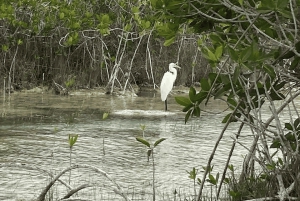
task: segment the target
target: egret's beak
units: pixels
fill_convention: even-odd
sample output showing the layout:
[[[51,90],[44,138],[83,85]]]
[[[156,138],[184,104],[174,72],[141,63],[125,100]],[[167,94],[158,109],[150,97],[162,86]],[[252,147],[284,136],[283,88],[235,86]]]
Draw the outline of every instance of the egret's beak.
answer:
[[[177,63],[176,62],[175,67],[181,69],[180,65],[179,67]]]

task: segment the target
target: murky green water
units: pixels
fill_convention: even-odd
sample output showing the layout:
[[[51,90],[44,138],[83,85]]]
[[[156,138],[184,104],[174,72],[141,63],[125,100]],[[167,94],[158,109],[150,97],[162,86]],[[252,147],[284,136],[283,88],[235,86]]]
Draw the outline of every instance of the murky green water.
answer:
[[[156,177],[156,183],[158,194],[162,200],[162,192],[171,196],[174,189],[192,192],[192,181],[188,177],[186,170],[190,170],[195,167],[201,170],[206,164],[215,142],[224,126],[220,122],[225,113],[219,113],[227,107],[220,102],[210,103],[205,109],[211,113],[203,112],[200,118],[193,119],[184,125],[184,113],[180,112],[181,107],[175,103],[174,98],[169,98],[169,112],[163,112],[164,104],[155,94],[145,94],[140,97],[99,95],[93,93],[87,94],[80,94],[64,97],[46,94],[17,93],[12,95],[9,101],[5,101],[0,107],[1,116],[0,123],[0,163],[17,163],[33,165],[57,173],[69,165],[69,157],[68,134],[79,134],[79,138],[73,149],[72,156],[72,163],[93,165],[107,172],[127,191],[132,191],[148,198],[147,192],[151,192],[152,172],[151,163],[147,162],[146,148],[134,139],[143,136],[140,125],[146,125],[145,138],[152,142],[163,137],[168,138],[155,149]],[[31,199],[37,196],[43,187],[49,180],[48,176],[34,171],[22,170],[18,168],[0,168],[0,200]],[[91,200],[104,195],[98,189],[107,189],[111,191],[111,186],[106,179],[88,171],[83,174],[81,170],[74,170],[71,174],[76,186],[87,181],[98,186],[86,191]],[[232,125],[225,135],[214,158],[215,172],[224,165],[232,143],[232,138],[236,133],[238,128]],[[238,164],[243,160],[242,156],[248,153],[238,144],[231,163]],[[57,198],[66,191],[58,185],[53,188],[53,196]],[[103,122],[102,118],[103,112],[110,112],[109,118]],[[243,134],[243,140],[251,139],[247,134]],[[201,179],[203,174],[199,172],[199,176]],[[68,180],[68,174],[63,178]]]

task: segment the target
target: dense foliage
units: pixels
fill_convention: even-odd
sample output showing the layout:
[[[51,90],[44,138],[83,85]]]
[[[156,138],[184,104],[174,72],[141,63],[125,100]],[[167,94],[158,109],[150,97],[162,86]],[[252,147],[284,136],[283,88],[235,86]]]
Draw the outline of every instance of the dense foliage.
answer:
[[[240,128],[234,138],[237,140],[242,134],[244,129],[250,128],[253,138],[252,146],[248,149],[249,153],[245,159],[241,176],[237,184],[232,185],[231,196],[237,199],[252,199],[254,194],[251,190],[246,194],[239,189],[243,183],[255,178],[252,171],[254,167],[260,169],[263,173],[262,182],[267,185],[265,191],[258,196],[265,197],[277,197],[281,200],[299,197],[299,138],[298,126],[300,117],[293,101],[300,93],[292,89],[298,86],[300,49],[299,34],[299,1],[289,0],[278,0],[246,1],[242,0],[204,1],[168,1],[152,0],[152,4],[155,8],[163,13],[166,27],[173,27],[174,31],[169,33],[180,33],[180,28],[183,24],[189,26],[194,33],[200,34],[198,41],[199,48],[214,70],[207,78],[201,79],[201,91],[197,93],[194,87],[190,89],[189,98],[181,97],[176,98],[177,102],[184,106],[183,110],[186,114],[186,121],[192,116],[200,116],[201,110],[201,103],[207,104],[208,100],[212,98],[224,100],[231,111],[223,119],[224,127],[207,164],[210,168],[214,154],[223,135],[229,124],[235,122],[240,123]],[[232,150],[224,167],[223,176],[219,184],[218,195],[224,181],[230,182],[226,176],[227,167],[229,167],[230,158],[236,144],[233,140]],[[263,119],[262,108],[267,106],[272,114],[267,120]],[[280,118],[280,114],[283,110],[287,110],[291,120],[287,122]],[[210,173],[209,168],[206,168],[202,182]],[[200,184],[199,200],[202,193],[204,182]],[[278,105],[279,100],[284,102]],[[173,36],[168,36],[169,40]],[[276,150],[276,154],[272,154]]]
[[[191,84],[203,76],[199,64],[201,57],[194,39],[186,40],[178,37],[171,47],[166,48],[162,37],[158,35],[159,31],[154,28],[160,26],[148,1],[139,1],[135,0],[129,1],[120,0],[116,1],[98,1],[94,0],[88,1],[72,0],[68,1],[44,0],[16,0],[12,1],[0,1],[0,30],[1,34],[0,41],[1,46],[0,59],[0,80],[4,79],[15,87],[27,88],[41,84],[52,85],[53,81],[66,87],[74,86],[87,88],[99,86],[105,86],[112,91],[115,87],[127,89],[130,84],[149,84],[155,88],[159,83],[163,73],[168,69],[168,63],[179,61],[185,69],[178,78],[178,84]]]
[[[182,112],[186,112],[185,121],[194,116],[199,117],[204,106],[211,98],[223,100],[231,111],[223,119],[224,127],[208,161],[199,190],[198,201],[201,197],[203,186],[206,181],[218,186],[218,196],[224,182],[230,183],[230,196],[237,200],[258,197],[276,197],[282,200],[299,197],[299,163],[299,113],[293,101],[300,93],[296,89],[299,83],[300,40],[299,35],[300,21],[299,0],[194,0],[149,0],[84,1],[76,0],[63,1],[53,0],[19,0],[1,2],[0,9],[1,52],[0,75],[8,78],[9,82],[16,83],[30,80],[39,83],[43,81],[52,83],[52,79],[62,84],[71,85],[69,80],[75,80],[76,85],[94,86],[106,85],[111,92],[115,86],[126,89],[130,83],[151,83],[154,87],[159,83],[161,75],[170,61],[177,61],[185,69],[180,72],[179,83],[197,82],[202,74],[208,73],[201,81],[201,89],[198,93],[192,86],[188,97],[176,97],[177,102],[184,107]],[[240,128],[235,135],[222,176],[219,181],[210,172],[214,154],[227,128],[230,123],[240,124]],[[227,169],[233,170],[230,159],[238,139],[243,133],[244,129],[250,130],[253,141],[244,162],[240,179],[227,178]],[[268,187],[259,194],[240,188],[246,183],[253,180]],[[272,115],[266,119],[262,118],[262,107],[267,107]],[[285,110],[289,113],[290,121],[280,119],[280,113]],[[262,171],[260,178],[253,174],[254,167]],[[201,59],[199,50],[210,66],[210,70],[205,69],[206,63]]]

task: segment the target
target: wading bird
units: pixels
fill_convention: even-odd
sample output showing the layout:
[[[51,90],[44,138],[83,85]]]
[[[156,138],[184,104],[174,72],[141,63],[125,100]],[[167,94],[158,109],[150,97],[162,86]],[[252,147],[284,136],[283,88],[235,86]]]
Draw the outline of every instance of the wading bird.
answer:
[[[177,70],[174,68],[180,68],[177,64],[173,63],[170,63],[169,66],[169,71],[166,72],[163,77],[161,83],[160,87],[161,95],[161,100],[164,101],[165,101],[165,111],[167,111],[167,97],[171,90],[172,90],[174,82],[175,82],[177,75]]]

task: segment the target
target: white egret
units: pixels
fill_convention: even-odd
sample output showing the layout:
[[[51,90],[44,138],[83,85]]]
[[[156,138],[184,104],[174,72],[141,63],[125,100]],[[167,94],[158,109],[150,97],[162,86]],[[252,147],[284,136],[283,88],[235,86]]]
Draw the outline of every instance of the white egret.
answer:
[[[165,111],[167,111],[167,97],[171,90],[172,90],[174,82],[175,82],[177,75],[177,70],[174,68],[180,68],[177,64],[173,63],[170,63],[169,66],[169,71],[165,72],[161,82],[160,88],[161,94],[161,100],[164,101],[165,101]]]

